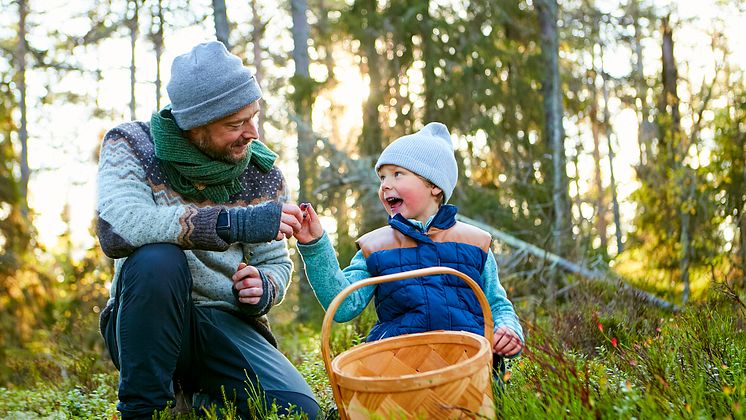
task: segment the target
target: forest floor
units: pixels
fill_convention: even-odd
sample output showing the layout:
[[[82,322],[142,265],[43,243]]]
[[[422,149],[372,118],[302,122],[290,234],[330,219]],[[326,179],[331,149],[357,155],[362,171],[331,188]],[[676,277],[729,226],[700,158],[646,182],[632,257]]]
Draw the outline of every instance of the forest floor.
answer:
[[[667,312],[643,303],[632,294],[589,283],[573,288],[564,301],[551,304],[518,302],[516,306],[526,330],[527,345],[523,355],[507,364],[504,392],[494,392],[496,411],[500,418],[746,418],[746,306],[739,294],[725,288],[712,288],[699,302],[691,303],[677,313]],[[74,351],[75,346],[57,347],[57,353],[41,352],[9,355],[7,368],[16,373],[12,385],[0,389],[0,419],[116,419],[117,373],[101,353]],[[320,353],[320,335],[318,329],[297,323],[287,323],[274,328],[282,350],[299,369],[317,395],[325,414],[332,410],[334,403]],[[332,336],[332,350],[337,353],[358,343],[372,321],[368,314],[350,323],[335,325]],[[214,408],[177,416],[164,412],[156,417],[161,419],[234,418],[231,408]],[[264,418],[285,418],[269,410],[258,413]]]

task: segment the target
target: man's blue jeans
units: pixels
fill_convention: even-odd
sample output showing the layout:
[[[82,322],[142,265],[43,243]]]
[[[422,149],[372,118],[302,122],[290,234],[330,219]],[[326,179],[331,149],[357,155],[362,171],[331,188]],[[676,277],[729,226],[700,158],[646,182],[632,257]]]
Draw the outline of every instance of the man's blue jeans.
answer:
[[[163,409],[174,400],[174,391],[179,389],[208,395],[214,401],[223,401],[223,391],[228,400],[235,403],[242,418],[252,418],[252,411],[247,404],[249,383],[264,396],[266,404],[276,403],[282,414],[293,404],[295,411],[304,411],[313,419],[320,409],[310,389],[299,373],[285,357],[248,324],[235,315],[222,311],[193,305],[191,297],[192,280],[184,253],[179,247],[169,244],[153,244],[141,247],[125,260],[119,277],[112,310],[102,318],[102,333],[113,362],[120,372],[118,408],[124,419],[150,418],[155,410]],[[273,384],[270,389],[264,384]]]

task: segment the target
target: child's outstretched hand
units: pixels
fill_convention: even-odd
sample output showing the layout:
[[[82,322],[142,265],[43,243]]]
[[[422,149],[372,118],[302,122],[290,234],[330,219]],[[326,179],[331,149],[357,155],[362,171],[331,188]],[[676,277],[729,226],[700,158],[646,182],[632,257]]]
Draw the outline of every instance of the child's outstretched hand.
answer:
[[[518,353],[522,349],[523,345],[518,335],[508,327],[500,327],[495,330],[493,337],[493,352],[501,356],[512,356]]]
[[[303,217],[300,231],[295,232],[294,236],[299,243],[303,244],[318,240],[323,234],[323,228],[318,217],[318,216],[312,206],[308,203],[301,203],[299,207],[303,213]]]

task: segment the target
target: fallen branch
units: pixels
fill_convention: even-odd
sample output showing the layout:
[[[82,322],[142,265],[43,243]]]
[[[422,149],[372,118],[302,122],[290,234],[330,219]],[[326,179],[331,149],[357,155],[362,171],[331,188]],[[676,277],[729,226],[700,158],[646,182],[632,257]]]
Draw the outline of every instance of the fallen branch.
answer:
[[[490,233],[493,238],[511,247],[520,251],[525,251],[537,257],[548,261],[554,265],[566,271],[571,272],[592,280],[602,281],[609,284],[617,284],[621,289],[629,292],[647,302],[667,310],[678,311],[680,307],[672,303],[662,299],[654,295],[629,285],[624,279],[617,274],[610,271],[602,271],[589,269],[515,237],[495,228],[462,215],[457,215],[458,219],[478,227]]]

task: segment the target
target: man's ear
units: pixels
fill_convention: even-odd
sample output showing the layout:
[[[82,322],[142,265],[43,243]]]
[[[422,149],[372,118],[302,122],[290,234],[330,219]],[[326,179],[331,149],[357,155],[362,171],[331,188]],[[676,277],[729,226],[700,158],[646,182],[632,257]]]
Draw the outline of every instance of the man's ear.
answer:
[[[193,141],[205,135],[205,133],[209,133],[206,126],[203,125],[203,126],[191,128],[188,130],[184,131],[184,137],[188,138],[188,139]]]
[[[202,132],[200,131],[204,129],[204,127],[196,127],[183,131],[184,135],[187,139],[192,140],[198,138],[201,133]]]
[[[441,194],[442,194],[442,189],[434,185],[432,185],[431,190],[431,195],[433,196],[437,196]]]

